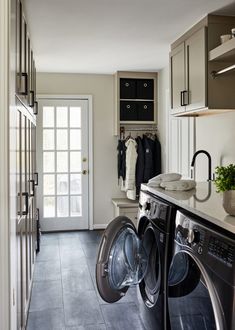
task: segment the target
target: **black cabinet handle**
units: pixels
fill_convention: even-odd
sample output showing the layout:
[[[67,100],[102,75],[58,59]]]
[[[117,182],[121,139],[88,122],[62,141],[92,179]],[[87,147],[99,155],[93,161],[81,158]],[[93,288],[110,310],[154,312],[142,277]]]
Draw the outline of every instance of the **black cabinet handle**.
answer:
[[[37,115],[38,113],[38,102],[36,101],[34,101],[34,114]]]
[[[34,186],[38,186],[38,172],[36,172],[34,173],[35,177],[34,182]]]
[[[184,106],[183,101],[183,91],[181,91],[180,94],[180,105],[183,106]]]
[[[25,197],[25,209],[26,210],[22,211],[22,215],[28,215],[29,207],[29,196],[28,192],[23,192],[22,195],[23,196]]]
[[[28,181],[31,183],[32,183],[32,194],[31,191],[30,189],[30,195],[31,197],[35,196],[35,180],[32,179]]]
[[[35,103],[35,94],[33,90],[30,90],[29,99],[29,105],[30,107],[34,107]]]
[[[181,91],[180,94],[180,105],[183,106],[187,106],[189,103],[189,95],[187,90],[183,90],[185,91]],[[187,96],[187,101],[185,101],[185,96]]]
[[[187,106],[189,103],[189,94],[187,90],[183,91],[183,94],[184,106]]]
[[[27,73],[21,73],[21,79],[20,86],[21,86],[20,90],[20,94],[23,95],[27,95],[28,93],[28,77]]]
[[[17,196],[18,197],[17,200],[17,207],[18,211],[17,212],[18,215],[21,215],[21,212],[19,211],[20,201],[20,195],[22,194],[18,193]]]

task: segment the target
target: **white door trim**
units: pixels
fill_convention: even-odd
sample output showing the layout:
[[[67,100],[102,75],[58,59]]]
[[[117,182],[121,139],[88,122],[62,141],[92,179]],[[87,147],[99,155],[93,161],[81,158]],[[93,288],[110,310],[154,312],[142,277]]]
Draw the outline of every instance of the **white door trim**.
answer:
[[[92,95],[76,95],[72,94],[72,95],[68,94],[64,95],[54,95],[40,94],[36,96],[38,100],[52,99],[69,100],[81,100],[83,99],[88,100],[88,122],[89,132],[88,137],[89,159],[89,181],[88,185],[89,189],[88,200],[88,217],[89,229],[92,230],[94,229],[93,202],[93,102]]]
[[[1,0],[0,3],[0,73],[1,71],[0,80],[0,154],[4,156],[0,158],[0,169],[1,167],[0,175],[0,321],[0,329],[10,329],[10,253],[9,212],[9,144],[8,140],[9,130],[9,96],[10,92],[9,87],[9,33],[10,11],[10,2],[7,0]]]

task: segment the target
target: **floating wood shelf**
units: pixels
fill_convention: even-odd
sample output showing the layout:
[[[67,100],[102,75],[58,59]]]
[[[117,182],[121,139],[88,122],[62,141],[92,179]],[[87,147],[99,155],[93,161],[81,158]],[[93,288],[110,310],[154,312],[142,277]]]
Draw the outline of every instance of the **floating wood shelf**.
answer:
[[[235,62],[235,38],[233,38],[215,48],[209,52],[209,61],[213,61],[230,62]]]

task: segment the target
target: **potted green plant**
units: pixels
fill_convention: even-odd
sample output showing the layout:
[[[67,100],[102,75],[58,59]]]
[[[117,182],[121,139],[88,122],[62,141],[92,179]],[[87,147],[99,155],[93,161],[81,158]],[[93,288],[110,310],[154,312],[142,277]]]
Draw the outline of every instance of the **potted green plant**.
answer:
[[[226,212],[231,215],[235,216],[235,164],[231,164],[227,166],[220,166],[216,167],[215,172],[216,176],[215,183],[217,190],[217,192],[222,192],[223,194],[223,206]]]

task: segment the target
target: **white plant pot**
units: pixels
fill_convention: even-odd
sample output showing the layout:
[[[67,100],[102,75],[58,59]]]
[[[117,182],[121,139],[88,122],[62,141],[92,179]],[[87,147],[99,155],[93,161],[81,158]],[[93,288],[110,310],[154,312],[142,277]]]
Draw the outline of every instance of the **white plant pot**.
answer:
[[[223,193],[223,206],[226,212],[230,215],[235,216],[235,190],[229,190],[224,192]]]

